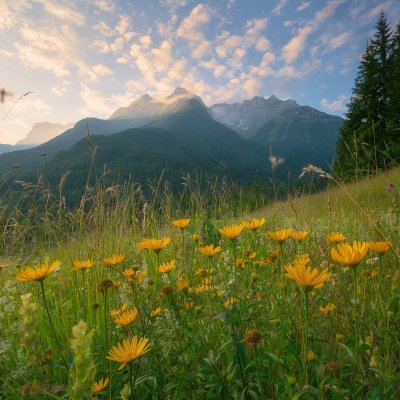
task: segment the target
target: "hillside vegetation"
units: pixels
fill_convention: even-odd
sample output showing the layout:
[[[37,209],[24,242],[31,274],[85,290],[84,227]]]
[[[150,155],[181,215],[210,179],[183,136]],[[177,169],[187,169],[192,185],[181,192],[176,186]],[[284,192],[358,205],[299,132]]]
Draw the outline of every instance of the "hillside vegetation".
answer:
[[[153,203],[144,202],[137,187],[96,188],[85,197],[79,208],[67,212],[60,206],[59,214],[36,214],[33,209],[24,215],[15,210],[14,219],[3,219],[3,245],[8,256],[3,258],[0,273],[1,288],[0,391],[3,399],[90,399],[146,398],[203,399],[381,399],[397,398],[400,393],[399,344],[400,337],[399,244],[400,173],[398,169],[349,185],[333,186],[321,194],[301,194],[263,207],[261,199],[227,184],[213,184],[205,194],[188,179],[186,193],[176,200],[154,185]]]

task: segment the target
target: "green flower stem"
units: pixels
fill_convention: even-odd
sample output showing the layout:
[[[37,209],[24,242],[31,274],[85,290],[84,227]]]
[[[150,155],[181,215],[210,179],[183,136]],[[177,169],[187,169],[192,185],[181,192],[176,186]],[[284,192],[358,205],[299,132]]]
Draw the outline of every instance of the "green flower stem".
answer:
[[[234,262],[233,266],[234,270],[234,280],[235,286],[236,288],[237,278],[237,274],[236,259],[237,261],[236,252],[235,239],[232,239],[233,253]]]
[[[356,342],[356,350],[358,354],[359,344],[359,340],[360,336],[359,331],[359,319],[357,307],[358,293],[358,286],[357,271],[356,267],[352,267],[353,277],[353,311],[354,327]]]
[[[303,290],[304,296],[304,307],[305,311],[304,316],[304,323],[303,342],[304,352],[303,356],[304,368],[304,385],[308,385],[308,362],[307,358],[308,352],[308,321],[309,317],[308,312],[308,294],[307,289]]]
[[[45,308],[48,318],[51,327],[52,333],[59,351],[65,367],[67,371],[68,370],[68,366],[66,361],[63,355],[60,344],[58,340],[50,314],[48,307],[45,292],[43,279],[40,282],[44,303]]]

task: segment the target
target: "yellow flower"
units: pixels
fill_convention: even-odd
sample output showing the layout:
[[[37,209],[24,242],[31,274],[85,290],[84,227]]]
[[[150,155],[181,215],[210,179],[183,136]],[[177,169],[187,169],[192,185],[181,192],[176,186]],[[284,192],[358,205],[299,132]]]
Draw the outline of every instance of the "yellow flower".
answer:
[[[259,219],[253,219],[250,221],[244,221],[241,223],[245,226],[244,227],[254,232],[258,229],[263,225],[265,224],[266,220],[265,218],[261,218]]]
[[[227,308],[233,306],[237,301],[237,299],[235,298],[230,298],[223,303],[223,304],[225,308]]]
[[[306,356],[307,360],[307,361],[311,362],[315,360],[316,358],[316,353],[315,355],[314,351],[308,351]]]
[[[207,276],[207,270],[203,268],[199,268],[195,271],[195,275],[204,277]]]
[[[244,225],[242,224],[234,224],[232,225],[226,226],[219,229],[219,233],[225,237],[231,240],[235,240],[240,234],[244,228]]]
[[[135,307],[133,310],[122,312],[118,315],[117,315],[113,318],[115,323],[118,325],[122,326],[126,326],[130,324],[135,320],[138,313],[138,311]]]
[[[363,258],[364,258],[368,251],[368,244],[364,242],[360,242],[354,241],[352,246],[347,243],[339,243],[337,249],[333,248],[331,250],[331,256],[333,260],[341,264],[349,265],[354,267],[358,265]]]
[[[136,275],[136,278],[140,284],[147,276],[147,271],[138,271]]]
[[[172,260],[164,263],[159,266],[159,272],[163,273],[167,273],[174,267],[175,263],[175,259]]]
[[[248,259],[253,260],[256,256],[256,252],[247,251],[246,250],[245,255]]]
[[[143,337],[138,340],[137,336],[134,336],[130,339],[124,339],[122,343],[120,343],[116,346],[109,350],[108,354],[107,359],[115,361],[121,363],[121,366],[117,369],[122,369],[129,363],[139,358],[149,350],[148,345],[149,339]]]
[[[296,256],[295,261],[295,263],[300,263],[306,265],[308,265],[310,263],[310,259],[308,254],[304,253],[305,254],[300,254]]]
[[[320,271],[316,268],[312,270],[308,265],[308,268],[305,264],[299,263],[298,264],[285,266],[286,272],[286,276],[290,279],[294,280],[302,289],[308,292],[312,290],[317,288],[321,288],[325,282],[329,279],[331,275],[328,271],[328,268],[324,269]]]
[[[116,281],[112,281],[112,284],[114,288],[117,288],[123,283],[119,280],[114,280]]]
[[[124,259],[126,257],[122,254],[115,254],[103,260],[103,265],[106,267],[117,265],[121,263]]]
[[[325,306],[320,306],[320,308],[319,309],[321,314],[328,315],[332,313],[336,307],[333,303],[330,303]]]
[[[50,266],[47,259],[43,264],[35,268],[33,267],[27,267],[20,271],[16,275],[16,279],[19,281],[43,281],[49,274],[58,269],[61,263],[60,261],[56,260]]]
[[[218,297],[222,297],[225,293],[225,291],[226,290],[222,289],[217,291],[217,295]]]
[[[384,253],[388,250],[389,250],[391,246],[391,242],[390,241],[386,241],[384,242],[367,242],[369,249],[374,252],[379,253]]]
[[[94,261],[90,260],[83,261],[77,260],[78,261],[73,261],[73,269],[77,271],[78,270],[83,270],[88,269],[94,265],[95,264]]]
[[[327,241],[333,243],[339,243],[346,240],[347,239],[345,235],[343,233],[339,232],[330,232],[326,237]]]
[[[220,246],[214,247],[214,245],[212,243],[211,245],[200,247],[198,249],[201,254],[207,257],[211,258],[221,250]]]
[[[281,244],[289,238],[292,231],[292,229],[290,228],[286,228],[288,229],[284,229],[275,231],[269,231],[267,232],[269,237],[273,240]]]
[[[177,288],[180,289],[185,289],[189,287],[189,281],[187,277],[183,277],[181,276],[177,283]]]
[[[171,242],[171,238],[167,237],[165,237],[161,239],[145,239],[137,245],[139,249],[146,250],[152,250],[158,253]]]
[[[158,307],[156,308],[150,312],[150,317],[152,318],[159,314],[160,312],[161,314],[162,308],[160,307]]]
[[[109,378],[105,378],[107,379],[101,379],[93,384],[91,389],[92,391],[92,393],[96,393],[100,392],[106,388],[109,382]]]
[[[176,219],[178,220],[173,220],[172,223],[174,226],[183,230],[184,229],[189,225],[190,221],[190,219]]]
[[[127,307],[128,306],[127,303],[124,303],[119,309],[115,309],[110,312],[110,314],[113,318],[121,314]]]
[[[193,233],[192,236],[193,241],[198,242],[200,239],[200,234],[196,233]]]
[[[290,233],[290,237],[291,237],[297,241],[301,241],[310,233],[307,231],[300,231],[298,232],[292,232]]]
[[[126,269],[122,272],[126,277],[131,278],[136,274],[136,271],[134,269],[128,268],[130,269]]]
[[[195,289],[195,293],[200,293],[214,290],[216,286],[212,285],[212,281],[211,278],[204,278],[202,285],[197,286]]]

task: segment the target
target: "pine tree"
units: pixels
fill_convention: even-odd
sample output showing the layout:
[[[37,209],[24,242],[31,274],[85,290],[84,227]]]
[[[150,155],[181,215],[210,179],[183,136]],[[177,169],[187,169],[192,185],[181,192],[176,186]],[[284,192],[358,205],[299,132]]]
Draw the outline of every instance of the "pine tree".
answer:
[[[399,127],[398,108],[400,98],[399,83],[400,29],[392,34],[390,26],[383,12],[381,12],[376,28],[374,39],[370,40],[362,57],[353,91],[353,95],[349,103],[345,121],[342,127],[337,147],[337,154],[334,166],[334,172],[343,178],[353,178],[392,166],[400,157],[400,153],[394,149],[399,149],[399,140],[400,133],[395,129]],[[397,112],[397,121],[395,116]]]

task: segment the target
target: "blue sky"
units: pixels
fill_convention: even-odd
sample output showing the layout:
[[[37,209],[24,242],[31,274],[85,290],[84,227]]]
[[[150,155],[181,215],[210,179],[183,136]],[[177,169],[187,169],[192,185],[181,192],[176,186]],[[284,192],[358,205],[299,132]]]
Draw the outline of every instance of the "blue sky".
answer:
[[[372,37],[379,13],[383,8],[393,28],[400,18],[400,2],[396,0],[227,0],[198,1],[184,0],[133,0],[129,1],[107,0],[0,0],[0,86],[15,94],[0,105],[0,121],[18,97],[29,91],[35,92],[24,97],[0,124],[0,143],[12,143],[25,136],[35,122],[45,121],[66,123],[74,122],[87,116],[106,118],[118,107],[126,105],[147,92],[154,97],[164,97],[171,93],[176,86],[182,86],[202,97],[206,104],[240,101],[258,95],[268,97],[273,94],[282,99],[290,98],[329,113],[342,115],[351,93],[360,59],[368,39]]]

